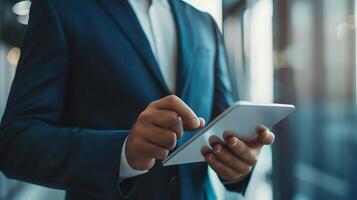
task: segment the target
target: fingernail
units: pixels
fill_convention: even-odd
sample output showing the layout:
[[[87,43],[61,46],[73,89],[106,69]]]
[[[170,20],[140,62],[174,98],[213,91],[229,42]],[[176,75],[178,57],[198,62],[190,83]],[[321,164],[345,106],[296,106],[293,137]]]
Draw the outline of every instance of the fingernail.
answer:
[[[210,150],[211,149],[207,146],[205,146],[201,148],[202,155],[203,154],[207,154]]]
[[[198,126],[203,127],[204,127],[206,123],[204,118],[200,117],[199,118],[200,125]]]
[[[220,153],[222,149],[220,145],[216,145],[214,150],[215,150],[216,153]]]
[[[194,125],[195,128],[199,128],[200,124],[200,120],[198,118],[194,118],[192,121]]]
[[[237,143],[237,138],[233,137],[228,141],[228,145],[232,147],[234,147]]]
[[[257,132],[263,132],[269,129],[265,126],[260,124],[260,125],[257,126],[256,129]]]

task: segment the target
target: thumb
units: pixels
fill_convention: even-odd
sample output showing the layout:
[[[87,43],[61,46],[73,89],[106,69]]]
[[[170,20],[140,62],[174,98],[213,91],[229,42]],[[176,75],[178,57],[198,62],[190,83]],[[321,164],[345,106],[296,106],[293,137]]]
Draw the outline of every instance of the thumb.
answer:
[[[196,120],[194,124],[195,124],[195,126],[189,125],[188,127],[188,125],[184,123],[183,126],[184,124],[184,129],[187,131],[193,131],[198,130],[204,127],[205,127],[205,122],[204,118],[200,117],[199,117],[194,120]]]
[[[257,139],[256,139],[259,144],[264,145],[268,145],[273,144],[275,137],[275,135],[266,127],[262,125],[258,125],[256,129],[256,131],[258,135]]]

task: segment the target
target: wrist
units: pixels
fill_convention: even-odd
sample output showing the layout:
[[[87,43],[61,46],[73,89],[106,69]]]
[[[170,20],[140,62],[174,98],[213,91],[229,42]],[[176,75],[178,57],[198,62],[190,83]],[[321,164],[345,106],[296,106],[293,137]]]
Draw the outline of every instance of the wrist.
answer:
[[[120,182],[124,180],[125,179],[140,175],[141,175],[148,172],[148,170],[136,170],[133,168],[132,168],[127,159],[126,155],[127,147],[126,149],[127,143],[127,142],[128,137],[124,142],[121,154],[120,166],[119,179]]]

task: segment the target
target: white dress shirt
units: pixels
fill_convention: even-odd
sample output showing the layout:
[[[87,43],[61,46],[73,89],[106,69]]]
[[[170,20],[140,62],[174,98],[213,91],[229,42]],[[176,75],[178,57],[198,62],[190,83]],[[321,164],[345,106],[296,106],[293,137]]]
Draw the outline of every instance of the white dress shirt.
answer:
[[[176,79],[177,55],[178,48],[177,33],[173,14],[168,0],[128,0],[134,11],[147,38],[150,44],[153,53],[159,65],[161,72],[166,83],[171,92],[175,93]],[[146,173],[148,171],[142,171],[134,170],[127,162],[125,151],[126,140],[121,151],[120,172],[119,182],[127,178],[128,178]]]

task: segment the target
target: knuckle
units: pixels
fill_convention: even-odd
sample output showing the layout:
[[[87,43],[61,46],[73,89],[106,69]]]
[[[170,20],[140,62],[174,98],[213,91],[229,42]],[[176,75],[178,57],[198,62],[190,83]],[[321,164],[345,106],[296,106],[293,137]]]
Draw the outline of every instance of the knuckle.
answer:
[[[176,145],[177,139],[176,134],[172,132],[171,131],[168,135],[168,141],[167,141],[169,149],[171,150],[174,149],[175,145]]]
[[[169,96],[168,96],[166,100],[171,104],[176,102],[176,100],[177,102],[179,98],[175,95],[171,95]]]
[[[243,142],[240,142],[237,146],[239,154],[242,155],[246,154],[248,152],[248,148],[245,146]]]
[[[237,180],[241,178],[243,176],[240,174],[236,174],[233,176],[233,180]]]
[[[253,168],[251,167],[253,166],[249,166],[247,171],[248,173],[252,171]]]
[[[176,138],[181,138],[182,137],[184,133],[183,130],[179,129],[176,131],[177,136],[176,134]]]
[[[253,166],[257,164],[258,160],[257,158],[254,158],[252,159],[250,164]]]
[[[155,101],[150,102],[147,108],[155,107],[158,103],[160,101],[157,100]]]
[[[215,168],[215,166],[214,159],[206,159],[207,163],[213,168]],[[208,156],[207,158],[209,158]]]
[[[222,149],[218,152],[218,151],[214,149],[214,153],[217,157],[218,158],[222,161],[227,162],[229,162],[231,160],[231,156],[229,155]]]
[[[139,115],[138,120],[141,121],[147,121],[151,116],[151,112],[147,110],[144,111]]]
[[[181,138],[183,136],[183,132],[184,132],[182,120],[179,118],[178,117],[175,123],[173,123],[175,124],[170,127],[173,129],[171,129],[177,136],[177,138]]]
[[[241,169],[243,173],[247,173],[251,171],[252,167],[247,165],[244,165],[244,167],[243,165]]]
[[[217,163],[217,162],[214,157],[213,159],[211,159],[210,163],[213,167],[217,169],[221,169],[221,165],[220,167],[219,163]]]
[[[233,162],[233,156],[229,155],[225,155],[223,159],[223,161],[229,163]]]
[[[164,159],[168,156],[169,152],[169,151],[165,149],[166,150],[161,150],[157,152],[157,159],[161,159],[159,160]]]
[[[174,112],[168,112],[167,116],[166,116],[169,121],[173,124],[176,123],[176,122],[178,118],[178,114]]]
[[[137,139],[138,136],[142,136],[142,133],[143,135],[146,131],[146,129],[144,125],[142,124],[135,126],[134,130],[133,132]]]

